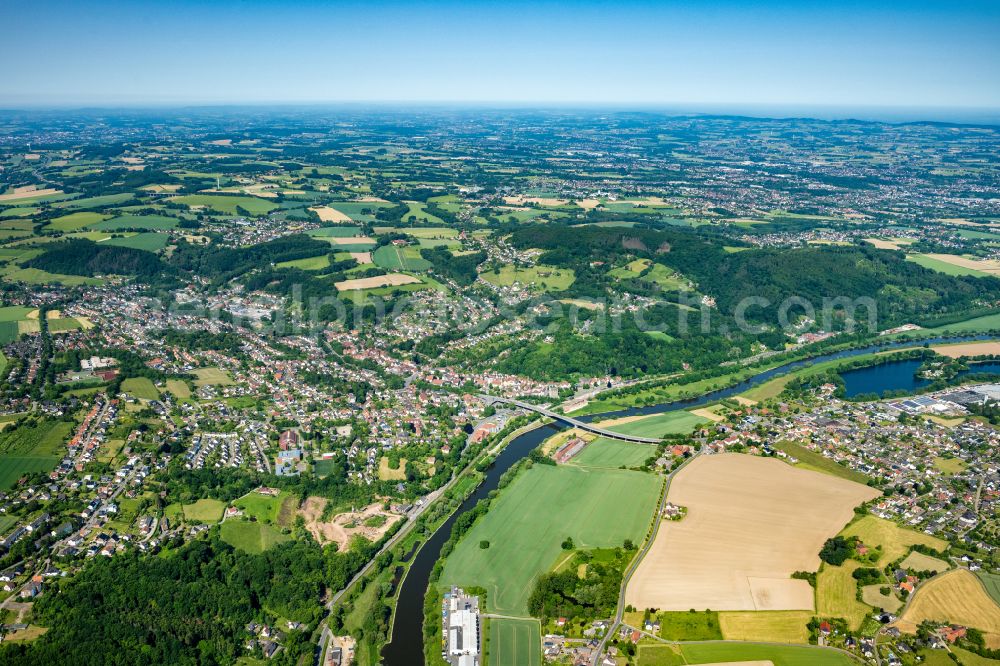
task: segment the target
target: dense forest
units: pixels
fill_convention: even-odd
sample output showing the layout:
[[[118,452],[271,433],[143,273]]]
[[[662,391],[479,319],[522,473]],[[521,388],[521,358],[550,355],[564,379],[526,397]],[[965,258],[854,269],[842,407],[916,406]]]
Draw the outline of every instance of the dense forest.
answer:
[[[49,244],[44,253],[24,263],[25,267],[34,268],[56,274],[77,275],[92,277],[96,275],[112,275],[135,276],[142,278],[151,278],[171,269],[155,254],[141,249],[99,244],[85,239],[75,239]]]
[[[371,555],[357,550],[341,554],[330,548],[322,550],[313,543],[288,542],[258,555],[244,553],[214,538],[192,542],[159,557],[141,557],[134,552],[108,559],[98,558],[77,577],[56,583],[35,605],[35,618],[50,630],[32,644],[11,644],[0,650],[0,664],[45,665],[58,663],[79,664],[228,664],[247,654],[245,646],[250,637],[244,626],[250,622],[274,624],[279,616],[315,627],[322,614],[321,598],[326,588],[339,589]],[[307,632],[286,636],[277,663],[294,664],[302,654],[312,654]]]
[[[819,312],[825,298],[845,297],[852,299],[869,296],[876,300],[880,326],[887,327],[911,318],[967,309],[979,299],[993,299],[1000,290],[1000,278],[989,277],[949,276],[907,261],[902,253],[865,246],[824,246],[783,249],[753,249],[729,254],[721,243],[692,231],[621,228],[542,226],[535,225],[513,230],[511,242],[522,249],[540,248],[546,251],[538,260],[543,264],[572,268],[578,277],[571,289],[578,296],[605,296],[608,279],[602,265],[630,256],[651,259],[677,271],[693,281],[699,292],[713,296],[722,315],[731,317],[742,299],[749,297],[767,298],[768,304],[753,305],[745,314],[748,320],[776,325],[780,304],[791,296],[807,300]]]

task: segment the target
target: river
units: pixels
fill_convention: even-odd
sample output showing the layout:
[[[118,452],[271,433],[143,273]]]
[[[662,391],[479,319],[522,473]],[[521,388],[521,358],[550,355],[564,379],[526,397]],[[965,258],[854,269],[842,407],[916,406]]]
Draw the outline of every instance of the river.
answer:
[[[392,641],[384,646],[381,655],[384,666],[413,666],[424,664],[422,642],[423,602],[432,569],[440,554],[441,548],[450,536],[452,526],[459,515],[472,507],[497,487],[501,475],[543,441],[566,426],[553,423],[529,431],[512,440],[497,457],[493,464],[487,471],[483,482],[438,529],[419,550],[402,584],[393,621]],[[787,372],[820,362],[852,357],[890,349],[930,344],[994,339],[994,336],[979,336],[935,338],[916,342],[908,341],[835,352],[765,370],[737,384],[692,398],[580,417],[581,421],[589,421],[598,416],[602,418],[652,414],[704,405],[742,392],[755,385]]]

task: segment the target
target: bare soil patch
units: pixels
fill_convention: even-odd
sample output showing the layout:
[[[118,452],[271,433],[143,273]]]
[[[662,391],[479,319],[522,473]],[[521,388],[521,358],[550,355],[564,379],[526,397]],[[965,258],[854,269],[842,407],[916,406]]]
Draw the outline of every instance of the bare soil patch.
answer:
[[[306,528],[320,544],[335,543],[341,551],[346,550],[355,536],[361,536],[373,542],[379,540],[402,516],[383,510],[381,503],[374,503],[358,511],[340,513],[327,522],[322,522],[321,518],[328,502],[326,498],[313,496],[306,499],[299,511],[305,521]],[[382,516],[386,519],[382,524],[376,527],[365,526],[365,521],[376,516]]]

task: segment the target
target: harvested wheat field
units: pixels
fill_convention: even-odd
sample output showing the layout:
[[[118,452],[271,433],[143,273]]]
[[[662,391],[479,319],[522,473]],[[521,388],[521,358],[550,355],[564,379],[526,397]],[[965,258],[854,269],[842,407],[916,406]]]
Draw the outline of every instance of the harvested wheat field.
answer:
[[[317,213],[321,221],[326,222],[352,222],[351,218],[342,212],[328,206],[321,206],[311,208],[309,209]]]
[[[310,496],[303,504],[299,512],[304,519],[306,528],[320,544],[336,543],[340,551],[346,550],[354,537],[361,536],[372,542],[378,541],[402,516],[382,510],[382,503],[374,503],[358,511],[340,513],[324,523],[321,519],[328,501],[326,498]]]
[[[983,342],[968,343],[949,345],[939,345],[931,347],[932,350],[941,355],[953,358],[964,356],[995,355],[1000,355],[1000,342],[996,341],[985,341]]]
[[[566,204],[569,200],[550,197],[541,197],[519,196],[508,196],[504,198],[506,204],[514,206],[522,206],[528,203],[534,203],[543,206],[561,206]]]
[[[17,187],[12,190],[0,195],[0,201],[11,201],[21,199],[52,195],[57,194],[62,194],[61,190],[50,188],[38,189],[35,185]]]
[[[372,257],[371,252],[350,252],[351,258],[353,258],[359,265],[370,264],[372,263]]]
[[[977,576],[965,569],[957,569],[931,579],[919,587],[901,617],[894,625],[902,631],[913,634],[920,623],[926,620],[943,623],[953,623],[982,630],[989,648],[1000,648],[1000,607],[989,596]]]
[[[712,407],[708,407],[690,410],[692,414],[708,419],[715,422],[721,422],[726,420],[725,416],[718,414],[712,410],[719,406],[717,405]]]
[[[816,571],[820,564],[818,554],[825,540],[835,535],[851,519],[855,506],[880,494],[872,488],[824,474],[791,467],[777,460],[734,454],[700,456],[675,476],[668,494],[669,501],[688,508],[687,517],[677,522],[663,522],[651,549],[638,568],[627,589],[625,602],[639,608],[656,608],[669,611],[696,609],[727,610],[813,610],[813,590],[807,581],[790,578],[794,571]]]
[[[396,273],[391,273],[385,275],[366,278],[362,278],[347,280],[335,283],[335,287],[340,291],[347,291],[354,290],[369,289],[386,286],[395,286],[418,283],[422,282],[417,278],[406,274]]]

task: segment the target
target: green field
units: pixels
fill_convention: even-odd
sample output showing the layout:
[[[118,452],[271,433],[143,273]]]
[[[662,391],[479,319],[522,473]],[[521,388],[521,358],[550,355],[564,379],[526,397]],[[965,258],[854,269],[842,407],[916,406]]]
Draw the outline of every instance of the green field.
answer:
[[[965,332],[974,333],[1000,329],[1000,313],[993,314],[975,318],[964,321],[928,329],[925,329],[929,332]]]
[[[835,461],[795,443],[787,441],[780,441],[773,444],[774,448],[796,458],[802,464],[812,470],[826,473],[837,477],[864,484],[869,480],[867,476],[840,464]]]
[[[488,282],[497,286],[510,286],[517,283],[544,291],[561,291],[570,287],[575,279],[575,275],[571,269],[562,269],[549,266],[538,266],[523,268],[511,265],[505,265],[497,271],[487,271],[482,273],[481,277]]]
[[[705,643],[679,646],[663,645],[642,645],[639,649],[638,666],[679,666],[685,664],[704,664],[749,661],[761,661],[770,660],[776,666],[850,666],[855,663],[848,655],[831,649],[814,647],[769,645],[749,643]]]
[[[261,553],[278,544],[290,540],[291,536],[283,534],[277,529],[262,523],[232,519],[224,522],[220,529],[220,536],[222,540],[239,549],[251,553]]]
[[[429,269],[431,264],[420,256],[418,247],[398,247],[390,245],[384,245],[375,250],[372,256],[373,261],[377,266],[389,270],[400,270],[421,271]]]
[[[130,378],[123,381],[121,385],[122,391],[130,394],[138,399],[151,400],[155,400],[159,398],[159,392],[156,387],[150,379],[142,377]]]
[[[692,432],[697,426],[709,422],[709,420],[682,410],[677,410],[649,416],[638,420],[607,427],[614,432],[642,437],[661,437],[668,434],[686,434]]]
[[[459,235],[458,230],[450,227],[374,227],[375,234],[398,233],[404,233],[418,239],[425,240],[431,239],[450,240],[457,239]]]
[[[264,215],[278,208],[277,204],[257,197],[230,195],[216,195],[198,194],[196,195],[185,195],[173,198],[172,201],[192,207],[206,207],[222,214],[237,215],[236,207],[241,207],[253,215]]]
[[[262,522],[274,525],[283,524],[290,521],[291,512],[286,511],[288,520],[282,521],[282,508],[287,501],[293,509],[296,500],[290,493],[282,492],[278,496],[272,497],[253,492],[237,500],[233,504],[244,512],[246,516],[253,517]]]
[[[671,640],[693,641],[708,640],[721,640],[723,637],[721,632],[718,613],[713,611],[700,611],[696,612],[684,611],[677,612],[664,612],[656,616],[660,622],[660,637]]]
[[[980,571],[976,573],[980,579],[990,597],[1000,606],[1000,574],[992,574]]]
[[[541,666],[541,644],[539,623],[534,620],[519,620],[494,618],[490,620],[489,641],[489,666]]]
[[[627,467],[635,467],[643,465],[649,457],[655,455],[657,449],[652,445],[635,443],[598,437],[570,460],[571,464],[587,467],[617,468],[623,465]]]
[[[561,552],[560,543],[570,536],[578,549],[620,546],[627,538],[639,543],[647,530],[660,488],[660,480],[654,475],[633,471],[561,466],[536,465],[524,471],[498,496],[489,512],[474,525],[447,559],[440,585],[479,586],[488,589],[487,604],[491,611],[527,617],[527,602],[535,577],[548,570]],[[489,540],[492,545],[486,550],[479,548],[479,540]]]
[[[21,306],[7,306],[5,307],[0,307],[0,322],[15,322],[27,319],[27,315],[35,310],[37,308]]]
[[[133,193],[121,193],[122,194],[99,195],[101,196],[88,197],[66,201],[55,204],[56,208],[76,209],[89,208],[95,208],[124,203],[133,199]]]
[[[192,372],[196,377],[194,384],[197,386],[224,385],[230,385],[234,383],[228,372],[223,369],[216,367],[207,367],[193,370]]]
[[[361,236],[362,227],[354,226],[323,226],[306,232],[309,236],[326,238],[331,237],[356,237]]]
[[[110,239],[104,242],[108,245],[127,247],[154,252],[164,249],[168,242],[169,236],[163,233],[150,232],[146,233],[140,233],[130,236]]]
[[[817,575],[816,594],[816,609],[818,614],[824,617],[839,617],[846,620],[851,630],[859,629],[867,615],[873,611],[871,607],[857,600],[857,580],[852,577],[853,571],[861,566],[857,560],[847,560],[842,566],[835,566],[824,563]]]
[[[65,443],[74,428],[72,423],[62,421],[48,420],[32,426],[23,426],[16,428],[9,428],[0,433],[0,489],[7,489],[13,486],[24,474],[32,472],[48,472],[55,468],[65,453]]]
[[[921,254],[907,255],[906,259],[924,267],[952,276],[974,276],[981,277],[989,275],[988,273],[974,269],[959,266],[934,258]]]
[[[37,214],[41,209],[34,207],[16,207],[14,208],[10,208],[0,211],[0,218],[23,217],[28,217]]]
[[[375,211],[381,208],[392,208],[394,204],[387,202],[333,202],[326,205],[343,213],[355,221],[360,222],[373,222],[375,218],[372,212],[362,212],[366,210]]]
[[[104,231],[114,231],[128,229],[164,230],[175,228],[179,222],[177,218],[155,215],[122,215],[90,225],[92,229]]]
[[[317,271],[325,269],[329,267],[330,263],[328,254],[317,256],[282,262],[275,264],[276,268],[297,268],[308,271]]]
[[[204,523],[215,523],[221,521],[226,505],[226,503],[219,500],[202,498],[193,503],[184,505],[183,508],[183,514],[186,520],[193,521],[198,521]]]
[[[44,228],[47,229],[66,232],[73,231],[98,223],[108,218],[108,216],[93,212],[78,212],[52,219]]]

